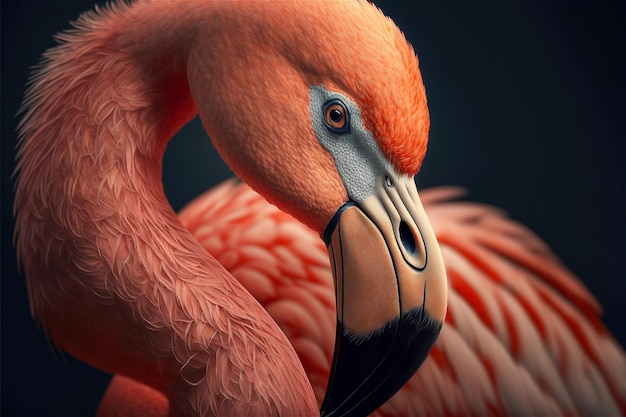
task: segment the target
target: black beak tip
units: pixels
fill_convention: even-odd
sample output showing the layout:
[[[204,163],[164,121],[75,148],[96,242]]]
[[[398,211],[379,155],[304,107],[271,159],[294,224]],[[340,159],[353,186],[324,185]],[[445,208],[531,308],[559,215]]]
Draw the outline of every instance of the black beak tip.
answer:
[[[355,335],[338,320],[335,352],[327,392],[320,411],[322,417],[341,416],[365,416],[371,414],[389,399],[411,378],[427,357],[435,342],[441,329],[441,323],[429,317],[422,306],[404,313],[375,332],[364,335]]]

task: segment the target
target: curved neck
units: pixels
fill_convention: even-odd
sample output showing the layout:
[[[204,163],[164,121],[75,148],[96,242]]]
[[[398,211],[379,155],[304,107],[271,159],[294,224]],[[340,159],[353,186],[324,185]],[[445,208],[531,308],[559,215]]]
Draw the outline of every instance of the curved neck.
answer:
[[[117,109],[128,123],[127,129],[121,129],[122,134],[128,133],[126,141],[134,143],[142,154],[160,163],[167,143],[174,134],[197,113],[196,105],[191,96],[187,75],[190,48],[199,32],[193,28],[199,26],[196,2],[137,2],[118,15],[111,13],[104,21],[109,27],[101,31],[102,36],[99,42],[103,52],[101,57],[96,56],[101,66],[106,67],[98,77],[105,85],[100,89],[93,85],[91,89],[99,91],[100,105],[106,105],[106,101],[117,102]],[[93,120],[97,123],[112,124],[110,120]],[[89,48],[94,48],[93,41],[88,40]]]
[[[166,200],[161,183],[161,160],[168,139],[197,112],[188,87],[190,47],[201,31],[210,37],[210,23],[220,17],[211,9],[215,3],[182,2],[156,2],[119,6],[101,16],[88,15],[78,22],[79,32],[60,36],[66,42],[49,53],[44,67],[34,82],[27,97],[25,117],[21,127],[19,175],[16,191],[16,228],[18,252],[27,278],[33,311],[58,345],[82,359],[109,372],[126,374],[164,391],[183,416],[194,410],[203,414],[243,413],[272,414],[284,411],[294,414],[317,413],[314,396],[297,356],[282,333],[258,303],[184,230]]]

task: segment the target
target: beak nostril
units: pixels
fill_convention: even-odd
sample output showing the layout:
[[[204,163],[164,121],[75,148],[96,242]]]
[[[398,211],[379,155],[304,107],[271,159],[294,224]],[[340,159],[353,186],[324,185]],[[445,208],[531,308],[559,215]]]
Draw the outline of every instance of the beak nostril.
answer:
[[[402,219],[399,226],[399,236],[402,244],[409,255],[414,255],[416,251],[416,243],[415,238],[408,224]]]

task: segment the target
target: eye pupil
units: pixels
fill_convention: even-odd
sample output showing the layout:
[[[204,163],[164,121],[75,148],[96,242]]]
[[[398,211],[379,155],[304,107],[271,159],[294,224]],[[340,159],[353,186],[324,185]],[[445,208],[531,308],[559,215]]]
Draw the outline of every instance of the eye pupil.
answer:
[[[350,131],[349,120],[349,114],[345,105],[337,99],[327,101],[323,108],[324,116],[324,122],[327,128],[333,133],[338,134],[346,133]]]
[[[338,109],[332,109],[329,113],[330,120],[335,123],[338,123],[342,121],[343,116],[342,112]]]

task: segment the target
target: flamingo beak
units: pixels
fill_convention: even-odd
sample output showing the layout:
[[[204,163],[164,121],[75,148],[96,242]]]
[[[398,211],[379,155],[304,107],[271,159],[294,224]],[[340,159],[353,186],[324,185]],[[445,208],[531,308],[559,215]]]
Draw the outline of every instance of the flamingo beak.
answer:
[[[427,357],[439,334],[445,315],[447,300],[446,274],[437,240],[420,201],[413,178],[387,175],[377,178],[374,192],[359,204],[351,201],[343,205],[337,212],[327,227],[324,236],[327,245],[335,280],[337,303],[337,334],[333,361],[326,396],[321,408],[321,416],[368,415],[394,395],[413,375]]]

